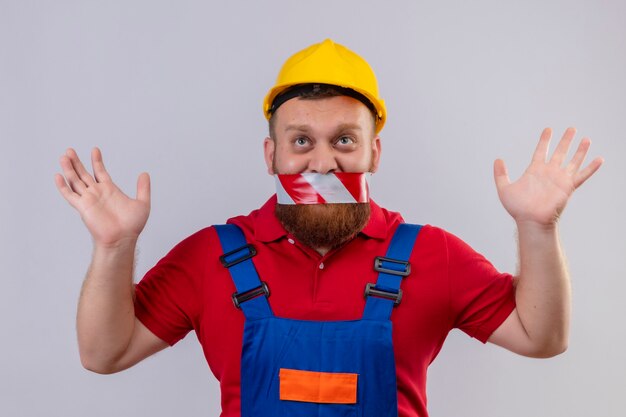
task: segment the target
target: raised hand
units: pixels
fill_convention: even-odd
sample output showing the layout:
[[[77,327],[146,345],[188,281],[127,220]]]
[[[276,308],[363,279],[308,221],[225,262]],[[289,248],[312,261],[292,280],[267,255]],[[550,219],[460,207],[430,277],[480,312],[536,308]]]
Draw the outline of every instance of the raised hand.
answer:
[[[547,156],[552,132],[551,128],[546,128],[542,133],[530,164],[522,176],[516,182],[510,182],[505,164],[502,160],[496,160],[494,164],[494,176],[499,197],[504,207],[517,222],[530,222],[543,226],[552,226],[556,224],[572,193],[598,170],[603,163],[603,159],[598,157],[581,170],[582,165],[591,143],[588,138],[583,138],[571,160],[565,164],[566,156],[576,132],[575,128],[568,128],[556,148],[551,158]]]
[[[59,160],[64,174],[55,174],[55,183],[62,196],[77,210],[92,236],[96,244],[107,246],[115,246],[127,240],[136,240],[146,224],[150,210],[150,180],[147,173],[143,173],[138,177],[136,198],[132,199],[125,194],[114,184],[105,168],[100,150],[94,147],[91,154],[93,176],[87,171],[73,149],[69,149]]]

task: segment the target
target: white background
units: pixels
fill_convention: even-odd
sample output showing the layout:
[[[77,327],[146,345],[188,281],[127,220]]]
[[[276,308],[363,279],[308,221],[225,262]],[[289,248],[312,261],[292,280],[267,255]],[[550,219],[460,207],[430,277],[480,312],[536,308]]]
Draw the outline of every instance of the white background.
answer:
[[[56,191],[52,180],[61,154],[71,145],[85,158],[93,146],[101,146],[110,172],[124,190],[134,194],[136,176],[143,170],[152,174],[153,212],[140,242],[137,279],[176,243],[198,229],[259,207],[274,190],[262,158],[262,142],[267,130],[260,106],[283,61],[294,52],[329,36],[364,56],[376,70],[390,116],[384,129],[382,166],[372,181],[374,199],[383,206],[402,212],[408,222],[436,224],[462,237],[502,270],[516,271],[515,227],[498,202],[492,177],[493,159],[504,157],[513,178],[525,168],[543,126],[553,126],[557,137],[571,124],[594,141],[591,154],[604,156],[607,164],[575,194],[561,221],[562,239],[572,272],[574,304],[570,348],[565,354],[551,360],[528,360],[453,331],[429,374],[429,408],[432,416],[623,416],[626,367],[625,282],[626,262],[625,223],[626,2],[620,1],[341,1],[62,1],[0,0],[0,416],[209,416],[219,414],[219,391],[194,335],[128,371],[112,376],[99,376],[81,369],[75,339],[75,310],[82,279],[90,258],[91,241],[79,218]]]

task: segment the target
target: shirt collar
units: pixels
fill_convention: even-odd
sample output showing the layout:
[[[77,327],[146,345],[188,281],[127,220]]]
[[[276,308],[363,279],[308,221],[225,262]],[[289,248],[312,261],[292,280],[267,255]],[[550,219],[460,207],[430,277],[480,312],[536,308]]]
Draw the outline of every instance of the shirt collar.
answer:
[[[274,212],[277,201],[276,195],[273,195],[257,212],[254,221],[255,238],[260,241],[265,242],[274,241],[286,236],[287,232],[275,215]],[[361,233],[371,238],[378,239],[385,239],[387,236],[387,221],[382,209],[372,200],[370,200],[370,217],[368,222]]]

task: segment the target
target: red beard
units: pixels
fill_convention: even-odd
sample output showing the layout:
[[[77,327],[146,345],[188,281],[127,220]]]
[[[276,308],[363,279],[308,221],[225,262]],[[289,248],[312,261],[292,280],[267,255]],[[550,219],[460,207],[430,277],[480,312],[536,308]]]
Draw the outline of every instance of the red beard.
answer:
[[[327,204],[305,205],[289,205],[277,204],[275,210],[276,216],[286,230],[302,243],[315,249],[330,249],[335,248],[350,240],[366,226],[370,216],[370,203],[352,203],[350,204]]]

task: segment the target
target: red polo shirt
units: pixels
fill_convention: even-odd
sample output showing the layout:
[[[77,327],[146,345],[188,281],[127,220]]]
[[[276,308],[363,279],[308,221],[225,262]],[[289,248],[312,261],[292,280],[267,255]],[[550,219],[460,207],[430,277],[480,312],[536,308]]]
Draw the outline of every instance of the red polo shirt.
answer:
[[[397,370],[399,417],[426,416],[426,376],[428,366],[438,354],[449,331],[455,327],[484,342],[515,308],[511,275],[499,273],[486,259],[456,237],[436,227],[424,226],[420,232],[410,259],[412,273],[402,283],[403,301],[392,313],[394,350]],[[301,244],[286,232],[273,213],[276,202],[275,195],[262,207],[246,216],[238,216],[228,221],[241,227],[248,241],[258,249],[253,261],[261,279],[267,282],[271,292],[269,301],[275,316],[307,320],[353,320],[361,317],[365,303],[363,293],[366,283],[376,283],[377,274],[373,269],[374,258],[385,254],[395,228],[403,221],[400,215],[386,210],[371,202],[371,218],[361,233],[345,245],[322,256],[314,250]],[[232,305],[231,296],[236,290],[228,271],[218,261],[222,251],[215,229],[209,226],[181,242],[149,271],[136,288],[135,312],[140,321],[157,336],[172,345],[192,330],[196,332],[211,370],[221,383],[222,417],[240,417],[239,383],[240,379],[240,358],[244,319],[243,313]]]

